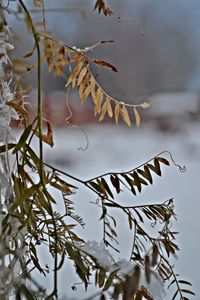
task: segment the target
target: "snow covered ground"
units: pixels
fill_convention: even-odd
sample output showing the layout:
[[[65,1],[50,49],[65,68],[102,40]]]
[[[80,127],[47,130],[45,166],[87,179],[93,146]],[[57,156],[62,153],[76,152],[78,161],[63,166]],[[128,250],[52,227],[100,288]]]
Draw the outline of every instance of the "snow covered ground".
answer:
[[[69,173],[82,179],[91,178],[104,172],[111,171],[125,171],[134,168],[164,150],[169,150],[172,154],[175,161],[179,164],[187,166],[187,171],[183,174],[172,163],[170,167],[163,167],[163,176],[160,178],[155,178],[154,185],[146,187],[141,195],[132,200],[141,203],[161,202],[172,197],[175,199],[176,212],[178,217],[175,227],[180,232],[178,240],[181,250],[175,263],[177,271],[181,275],[181,279],[190,280],[193,284],[193,289],[196,293],[196,297],[190,298],[196,300],[200,299],[200,288],[199,284],[200,272],[200,264],[199,260],[200,246],[199,238],[200,228],[200,221],[199,214],[200,210],[199,187],[200,151],[200,135],[198,123],[188,123],[182,126],[180,131],[174,133],[160,132],[146,123],[138,129],[133,128],[129,129],[122,127],[118,128],[110,125],[88,126],[81,128],[64,128],[55,130],[55,145],[53,149],[45,147],[45,160],[49,163]],[[88,240],[101,240],[102,227],[99,221],[99,213],[96,207],[89,201],[95,201],[95,196],[84,189],[80,189],[79,193],[75,201],[78,212],[83,215],[87,224],[85,231],[78,231]],[[83,299],[82,288],[77,285],[77,291],[72,291],[70,287],[78,279],[74,279],[71,272],[67,268],[62,276],[62,287],[63,293],[76,299]],[[119,226],[119,239],[121,247],[121,258],[125,257],[130,254],[130,241],[129,237],[130,231],[127,225],[127,221],[120,219]],[[89,144],[87,149],[83,151],[87,144],[88,138]],[[87,134],[87,139],[84,134],[82,130]]]

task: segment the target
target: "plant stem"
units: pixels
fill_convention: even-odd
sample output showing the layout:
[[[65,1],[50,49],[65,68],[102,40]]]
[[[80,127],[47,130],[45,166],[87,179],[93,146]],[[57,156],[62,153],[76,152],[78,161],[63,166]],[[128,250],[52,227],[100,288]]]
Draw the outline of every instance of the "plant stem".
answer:
[[[39,154],[40,158],[39,171],[40,181],[43,186],[44,186],[44,177],[43,158],[43,151],[42,132],[42,85],[41,66],[41,54],[39,42],[39,36],[35,29],[32,18],[27,7],[25,5],[22,0],[18,0],[23,9],[28,19],[31,30],[34,38],[37,51],[37,69],[38,67],[37,73],[38,93],[38,104],[37,117],[38,121],[39,139]]]

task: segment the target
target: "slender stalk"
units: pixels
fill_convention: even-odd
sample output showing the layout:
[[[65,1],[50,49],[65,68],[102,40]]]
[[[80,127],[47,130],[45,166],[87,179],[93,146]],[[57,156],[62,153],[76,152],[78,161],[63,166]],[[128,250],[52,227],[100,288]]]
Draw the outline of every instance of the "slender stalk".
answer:
[[[55,171],[59,172],[59,173],[64,175],[74,180],[75,181],[76,181],[85,185],[87,185],[87,181],[84,181],[69,174],[57,168],[52,166],[47,163],[44,162],[44,165],[51,169],[53,170],[51,171]]]
[[[32,18],[30,14],[28,9],[22,0],[18,0],[23,9],[27,17],[34,38],[37,51],[37,69],[38,67],[37,73],[38,93],[38,105],[37,116],[38,120],[39,140],[39,154],[40,158],[39,173],[41,183],[44,187],[44,177],[43,158],[43,151],[42,132],[42,83],[41,64],[41,54],[39,42],[39,38],[38,34],[35,29]]]

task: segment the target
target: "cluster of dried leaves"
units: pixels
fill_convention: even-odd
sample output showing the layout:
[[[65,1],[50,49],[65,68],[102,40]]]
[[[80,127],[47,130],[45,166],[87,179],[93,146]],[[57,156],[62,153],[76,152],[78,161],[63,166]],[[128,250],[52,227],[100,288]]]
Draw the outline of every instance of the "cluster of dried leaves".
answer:
[[[47,37],[44,37],[44,58],[47,62],[49,70],[54,72],[57,76],[63,76],[63,66],[69,65],[69,74],[66,86],[67,87],[77,88],[82,102],[85,103],[90,95],[94,106],[94,114],[99,116],[99,122],[103,121],[106,115],[110,118],[114,118],[117,125],[120,115],[123,121],[131,128],[131,119],[129,115],[129,110],[132,110],[134,114],[136,126],[139,127],[140,123],[140,116],[137,108],[147,109],[150,105],[150,103],[145,102],[139,105],[127,104],[125,102],[114,99],[112,96],[108,95],[100,85],[91,70],[90,64],[92,63],[97,66],[108,68],[114,72],[118,72],[116,67],[105,61],[97,59],[92,59],[86,56],[86,52],[93,50],[97,46],[107,42],[105,41],[101,41],[91,46],[84,49],[79,49],[68,47],[65,45],[56,45],[58,42]],[[46,36],[42,32],[42,36]]]
[[[131,128],[132,118],[132,114],[134,115],[136,127],[140,127],[140,118],[139,109],[147,109],[151,104],[150,102],[146,102],[139,104],[128,104],[123,101],[114,98],[105,91],[98,82],[97,79],[100,69],[101,68],[107,68],[114,72],[118,72],[117,68],[108,62],[100,59],[95,59],[88,56],[88,52],[93,51],[96,47],[106,43],[112,42],[114,41],[100,41],[91,46],[88,46],[83,49],[79,49],[75,47],[70,46],[63,42],[53,38],[50,33],[46,28],[45,21],[35,22],[35,27],[38,28],[37,34],[44,51],[42,59],[47,62],[48,72],[53,72],[55,76],[66,78],[66,88],[72,87],[78,89],[82,104],[84,103],[89,99],[91,99],[94,106],[94,114],[98,116],[100,122],[104,120],[105,116],[115,119],[117,125],[120,116],[127,126]],[[103,11],[106,16],[110,10],[106,7],[104,2],[101,0],[96,2],[95,9],[98,7],[99,11]],[[33,49],[24,55],[24,58],[28,58],[32,56],[36,49],[36,45],[34,45]],[[97,73],[94,75],[91,69],[91,64],[96,66]],[[26,65],[30,72],[34,67],[34,65]],[[35,1],[36,8],[42,1]],[[31,26],[27,20],[27,26]],[[18,62],[18,69],[20,66],[20,62]],[[21,62],[21,67],[25,63]],[[44,27],[41,31],[41,26]]]

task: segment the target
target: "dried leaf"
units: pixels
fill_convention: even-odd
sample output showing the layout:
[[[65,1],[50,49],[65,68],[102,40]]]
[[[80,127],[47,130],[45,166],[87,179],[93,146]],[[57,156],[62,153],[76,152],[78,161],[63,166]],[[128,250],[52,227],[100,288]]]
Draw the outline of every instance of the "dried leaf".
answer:
[[[93,102],[94,102],[95,105],[96,103],[96,91],[95,90],[96,82],[94,78],[95,77],[91,77],[90,82],[91,80],[90,86],[90,90]]]
[[[45,120],[47,125],[47,132],[46,136],[45,134],[42,134],[41,139],[44,142],[52,147],[53,147],[54,144],[53,139],[53,131],[52,124],[47,120]],[[35,134],[39,139],[40,137],[38,130],[37,132],[36,130]]]
[[[137,169],[137,172],[150,182],[152,185],[153,181],[151,174],[147,165],[144,166],[144,171],[140,169]]]
[[[192,286],[193,285],[189,282],[184,280],[178,280],[179,283],[188,285]]]
[[[135,117],[136,127],[139,128],[140,124],[140,116],[135,106],[134,105],[133,109]]]
[[[103,98],[103,93],[101,89],[99,87],[96,94],[96,102],[95,109],[95,113],[100,113],[101,111],[101,106]]]
[[[82,101],[83,98],[83,95],[85,87],[85,86],[82,82],[79,86],[79,95]]]
[[[36,48],[36,44],[34,44],[32,51],[25,54],[24,55],[23,57],[25,58],[29,58],[33,55],[34,51]]]
[[[152,252],[152,257],[151,264],[153,267],[157,264],[158,252],[158,247],[154,242]]]
[[[124,121],[128,126],[129,127],[131,127],[131,123],[129,115],[127,110],[124,104],[121,110],[122,116],[122,117]]]
[[[181,292],[186,293],[193,295],[195,295],[195,293],[189,290],[185,289],[181,289]]]
[[[91,91],[91,87],[89,84],[85,89],[83,93],[82,100],[83,103],[86,102],[87,99]]]
[[[106,191],[110,196],[110,197],[114,199],[114,198],[109,186],[104,178],[101,178],[101,181]]]
[[[132,221],[132,218],[130,212],[128,213],[128,217],[129,227],[131,231],[133,227]]]
[[[105,101],[102,108],[101,113],[99,120],[100,123],[104,118],[107,111],[107,101]]]
[[[120,192],[120,182],[118,176],[114,174],[113,173],[110,177],[111,182],[115,188],[117,193],[119,194]]]
[[[111,69],[112,71],[117,72],[118,72],[118,69],[116,67],[109,63],[105,61],[96,59],[93,59],[94,62],[98,65],[100,65]]]
[[[103,287],[106,277],[106,270],[101,268],[99,274],[99,278],[98,283],[100,288]]]
[[[108,97],[106,98],[107,108],[108,115],[111,119],[113,117],[113,113],[110,101],[110,98]]]
[[[81,71],[79,75],[78,82],[77,81],[77,86],[79,86],[87,72],[87,67],[84,67]]]
[[[114,271],[110,273],[110,274],[107,280],[106,281],[105,286],[104,284],[103,291],[109,290],[108,289],[112,284],[115,276],[119,270],[120,269],[118,269]]]
[[[13,143],[11,143],[4,145],[0,146],[0,153],[2,153],[11,149],[15,147],[17,145]]]
[[[90,80],[91,94],[94,90],[95,91],[96,82],[93,76],[91,76]]]
[[[83,61],[81,61],[74,69],[71,75],[72,81],[75,79],[81,70],[83,65]]]
[[[67,83],[66,83],[65,87],[68,87],[72,82],[72,77],[71,75],[68,79]]]
[[[163,163],[164,164],[169,166],[170,164],[168,160],[162,157],[156,157],[158,161]]]
[[[151,273],[150,264],[149,256],[147,254],[145,257],[145,274],[146,280],[149,285],[150,282],[150,277]]]
[[[147,164],[148,169],[149,168],[158,175],[161,176],[161,174],[162,176],[161,171],[158,159],[156,157],[154,160],[154,165],[150,164]]]
[[[141,184],[141,182],[139,177],[136,171],[134,171],[131,175],[133,176],[134,180],[134,185],[136,185],[138,189],[139,192],[141,192],[141,187],[142,189]]]
[[[114,113],[115,117],[115,121],[118,126],[119,114],[120,110],[120,106],[119,103],[116,103]]]

